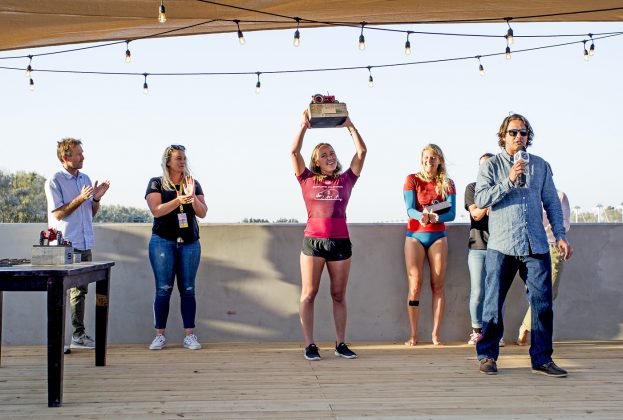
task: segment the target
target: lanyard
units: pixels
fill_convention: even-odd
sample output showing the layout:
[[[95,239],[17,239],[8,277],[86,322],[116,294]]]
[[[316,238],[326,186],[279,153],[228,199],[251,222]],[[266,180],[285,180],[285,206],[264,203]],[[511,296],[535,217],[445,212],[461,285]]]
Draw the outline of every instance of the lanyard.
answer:
[[[183,177],[180,181],[179,188],[179,192],[177,191],[177,187],[176,189],[176,193],[178,193],[178,195],[182,195],[183,193]],[[180,213],[184,213],[184,209],[182,204],[180,202],[179,210],[180,208]]]

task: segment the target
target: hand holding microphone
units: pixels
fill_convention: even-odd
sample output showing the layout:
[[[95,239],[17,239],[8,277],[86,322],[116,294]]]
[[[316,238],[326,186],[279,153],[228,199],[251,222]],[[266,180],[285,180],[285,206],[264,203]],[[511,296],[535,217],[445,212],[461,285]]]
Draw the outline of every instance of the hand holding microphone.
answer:
[[[509,174],[510,181],[517,184],[518,187],[522,188],[526,187],[526,175],[527,170],[526,166],[529,161],[529,155],[526,151],[525,146],[520,146],[514,156],[514,163]]]

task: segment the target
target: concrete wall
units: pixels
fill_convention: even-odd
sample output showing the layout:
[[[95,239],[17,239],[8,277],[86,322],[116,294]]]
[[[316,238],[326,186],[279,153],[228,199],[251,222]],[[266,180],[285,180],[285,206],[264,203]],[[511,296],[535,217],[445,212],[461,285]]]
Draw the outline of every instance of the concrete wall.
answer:
[[[197,333],[202,341],[246,341],[301,340],[298,312],[300,278],[298,257],[303,234],[303,225],[233,225],[201,225],[202,259],[197,278]],[[574,225],[568,235],[576,253],[566,266],[555,307],[555,339],[623,339],[623,225]],[[349,314],[347,336],[350,341],[369,340],[402,341],[407,335],[406,297],[407,285],[403,256],[404,226],[396,224],[350,224],[354,255],[348,292]],[[154,282],[146,251],[152,226],[139,224],[96,224],[96,245],[93,259],[117,261],[112,271],[109,328],[109,343],[149,343],[153,337],[152,307]],[[469,276],[466,262],[468,225],[449,225],[449,266],[446,279],[446,306],[442,337],[446,341],[465,341],[470,330],[469,311]],[[43,293],[5,292],[4,297],[3,344],[43,344],[46,340],[45,297]],[[0,224],[0,258],[28,258],[43,224]],[[333,341],[334,335],[328,280],[325,272],[316,305],[315,337],[319,341]],[[506,304],[506,338],[513,341],[527,305],[521,280],[516,278]],[[431,327],[430,287],[426,286],[421,299],[420,341],[430,341]],[[174,292],[167,333],[170,339],[182,340],[179,300]],[[87,301],[87,331],[94,333],[94,288],[92,284]],[[71,330],[68,317],[67,336]]]

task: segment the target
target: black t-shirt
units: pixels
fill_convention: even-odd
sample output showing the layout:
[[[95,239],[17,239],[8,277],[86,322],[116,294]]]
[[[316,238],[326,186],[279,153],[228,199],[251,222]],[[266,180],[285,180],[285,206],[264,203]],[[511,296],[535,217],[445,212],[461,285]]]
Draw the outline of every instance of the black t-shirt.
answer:
[[[163,216],[154,218],[152,232],[161,237],[168,240],[176,240],[180,237],[187,243],[193,242],[199,239],[199,228],[194,209],[191,204],[183,204],[184,213],[186,213],[189,227],[180,229],[178,217],[180,210],[179,206],[173,211]],[[162,181],[161,177],[155,177],[150,179],[145,195],[146,198],[149,193],[161,193],[162,203],[169,202],[176,199],[177,195],[177,191],[170,191],[162,188]],[[195,179],[195,195],[203,195],[203,191],[199,182]],[[175,186],[179,191],[179,184]]]
[[[489,236],[488,223],[489,216],[485,215],[478,221],[473,219],[470,212],[470,233],[468,247],[469,249],[480,250],[486,250]],[[467,185],[464,198],[465,208],[469,212],[469,205],[475,204],[475,189],[476,183],[474,182]]]

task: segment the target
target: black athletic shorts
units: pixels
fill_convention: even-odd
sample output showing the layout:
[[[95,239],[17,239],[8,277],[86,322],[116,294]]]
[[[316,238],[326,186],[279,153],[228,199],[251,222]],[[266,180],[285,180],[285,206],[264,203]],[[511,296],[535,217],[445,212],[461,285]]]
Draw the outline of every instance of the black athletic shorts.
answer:
[[[304,255],[323,258],[327,261],[339,261],[349,259],[352,255],[352,245],[349,238],[322,238],[304,237],[302,248],[302,252]]]

